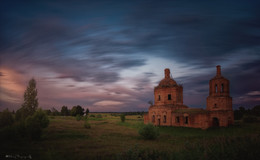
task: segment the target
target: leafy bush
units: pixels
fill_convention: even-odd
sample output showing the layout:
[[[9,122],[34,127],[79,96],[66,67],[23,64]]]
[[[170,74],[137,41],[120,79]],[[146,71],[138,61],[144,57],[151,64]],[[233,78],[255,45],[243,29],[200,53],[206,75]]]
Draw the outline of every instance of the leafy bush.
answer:
[[[102,118],[102,116],[103,115],[99,114],[98,113],[97,118]]]
[[[74,105],[70,112],[71,116],[77,116],[78,114],[82,116],[84,115],[84,108],[83,108],[79,105],[75,106]]]
[[[248,123],[252,123],[257,122],[257,117],[256,116],[248,115],[243,117],[243,122]]]
[[[76,120],[79,121],[82,119],[82,116],[78,114],[77,116],[76,114]]]
[[[25,122],[25,126],[28,136],[32,139],[38,139],[40,138],[42,133],[42,129],[47,127],[49,124],[49,120],[47,116],[44,111],[40,110],[37,110],[33,115],[26,118]]]
[[[121,122],[124,122],[125,120],[125,115],[123,114],[120,115]]]
[[[91,127],[90,123],[88,123],[87,119],[84,124],[84,126],[86,129],[90,129]]]
[[[139,130],[139,134],[145,139],[151,139],[149,140],[153,139],[156,139],[159,135],[159,131],[158,127],[154,126],[154,125],[150,123],[146,125],[145,125],[141,128]]]
[[[90,117],[95,117],[95,115],[91,114]]]
[[[8,109],[5,109],[4,111],[0,113],[0,128],[7,127],[5,126],[10,126],[14,123],[14,119],[11,112],[10,113]]]

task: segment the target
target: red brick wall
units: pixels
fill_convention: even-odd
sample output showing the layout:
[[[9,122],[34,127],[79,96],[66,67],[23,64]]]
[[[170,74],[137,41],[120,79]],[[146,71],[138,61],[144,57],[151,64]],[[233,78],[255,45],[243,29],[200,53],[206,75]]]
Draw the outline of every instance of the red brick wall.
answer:
[[[154,99],[155,105],[163,105],[170,104],[177,105],[175,104],[182,105],[183,103],[183,90],[181,86],[175,86],[177,87],[167,88],[156,88],[154,91]],[[170,94],[171,96],[171,100],[168,100],[168,95]],[[159,94],[160,96],[160,101],[159,98]]]

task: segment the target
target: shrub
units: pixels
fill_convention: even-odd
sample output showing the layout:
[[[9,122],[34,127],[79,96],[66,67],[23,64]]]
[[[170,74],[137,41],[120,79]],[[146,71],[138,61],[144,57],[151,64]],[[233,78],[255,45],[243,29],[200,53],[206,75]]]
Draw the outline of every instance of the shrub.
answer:
[[[120,115],[121,122],[124,122],[125,120],[125,115],[123,114]]]
[[[90,129],[91,127],[90,123],[88,123],[87,119],[84,124],[84,126],[86,129]]]
[[[0,128],[7,127],[5,126],[10,126],[14,123],[14,119],[11,112],[10,113],[8,109],[6,109],[1,113],[0,114]]]
[[[252,123],[257,122],[257,117],[256,116],[248,115],[243,117],[243,122],[248,123]]]
[[[82,117],[80,117],[82,116],[78,114],[77,116],[76,114],[76,120],[79,121],[80,121]]]
[[[156,139],[159,135],[159,131],[158,127],[154,126],[154,125],[150,123],[146,125],[145,125],[141,128],[139,130],[139,134],[145,139],[147,139],[151,140],[152,139]]]
[[[97,118],[102,118],[102,116],[103,115],[99,114],[98,113]]]
[[[90,117],[95,117],[95,115],[91,114]]]
[[[25,123],[25,128],[28,136],[32,139],[40,139],[42,133],[42,129],[47,127],[49,124],[49,120],[46,114],[41,110],[37,110],[33,115],[26,118]],[[20,122],[21,124],[23,123],[21,122]]]
[[[27,133],[27,134],[30,138],[34,140],[39,139],[40,139],[40,138],[42,134],[42,129],[38,123],[34,121],[33,117],[31,116],[30,116],[26,118],[25,122],[25,126]]]

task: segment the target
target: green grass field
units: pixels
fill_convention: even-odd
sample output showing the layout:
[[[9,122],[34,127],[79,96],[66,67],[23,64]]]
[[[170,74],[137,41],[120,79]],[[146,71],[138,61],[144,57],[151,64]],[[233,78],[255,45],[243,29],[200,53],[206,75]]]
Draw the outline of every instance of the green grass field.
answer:
[[[244,158],[249,159],[258,159],[260,146],[260,127],[259,123],[245,124],[241,122],[236,122],[237,124],[228,128],[217,128],[205,130],[179,127],[160,127],[160,136],[155,140],[143,140],[138,133],[138,129],[143,126],[143,119],[138,116],[126,116],[126,122],[121,122],[119,116],[112,116],[109,114],[102,114],[102,118],[89,117],[90,129],[84,128],[84,120],[77,121],[75,117],[63,117],[59,116],[53,117],[49,117],[50,123],[48,127],[44,131],[41,140],[36,141],[20,140],[2,140],[0,150],[1,156],[18,154],[19,155],[31,155],[32,159],[63,159],[67,160],[76,159],[134,159],[139,156],[156,157],[153,159],[230,159],[230,157],[236,159]]]

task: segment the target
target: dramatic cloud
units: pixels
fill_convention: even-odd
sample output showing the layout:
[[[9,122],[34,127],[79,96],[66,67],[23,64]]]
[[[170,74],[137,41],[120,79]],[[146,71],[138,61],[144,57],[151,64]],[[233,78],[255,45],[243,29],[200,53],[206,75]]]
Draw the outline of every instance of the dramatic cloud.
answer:
[[[234,107],[242,105],[249,107],[260,103],[259,97],[260,87],[259,75],[260,69],[260,12],[259,8],[260,2],[256,1],[240,1],[222,0],[214,2],[208,1],[191,1],[187,0],[179,1],[130,1],[126,2],[110,1],[104,1],[94,2],[82,0],[78,1],[46,1],[25,2],[17,1],[1,1],[0,10],[0,96],[0,110],[7,107],[17,109],[22,102],[23,92],[30,78],[34,77],[37,82],[40,105],[45,108],[55,107],[59,108],[63,105],[73,106],[78,104],[88,108],[92,111],[125,111],[148,110],[148,101],[153,99],[153,88],[163,77],[163,68],[170,68],[176,81],[184,85],[184,103],[193,107],[205,107],[208,93],[208,82],[215,74],[215,65],[221,65],[223,75],[230,80]]]

